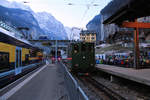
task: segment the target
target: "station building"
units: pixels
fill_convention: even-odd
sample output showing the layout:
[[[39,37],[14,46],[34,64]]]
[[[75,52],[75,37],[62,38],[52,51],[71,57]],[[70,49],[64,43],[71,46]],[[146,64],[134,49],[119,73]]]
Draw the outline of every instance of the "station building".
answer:
[[[96,42],[96,32],[87,30],[82,30],[80,33],[80,41],[89,42]]]

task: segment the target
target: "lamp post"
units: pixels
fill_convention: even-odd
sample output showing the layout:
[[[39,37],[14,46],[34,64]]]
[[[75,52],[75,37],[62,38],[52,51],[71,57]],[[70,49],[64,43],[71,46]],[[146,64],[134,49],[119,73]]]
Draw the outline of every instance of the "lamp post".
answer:
[[[57,62],[57,40],[56,38],[55,45],[55,58],[56,60],[55,61]]]

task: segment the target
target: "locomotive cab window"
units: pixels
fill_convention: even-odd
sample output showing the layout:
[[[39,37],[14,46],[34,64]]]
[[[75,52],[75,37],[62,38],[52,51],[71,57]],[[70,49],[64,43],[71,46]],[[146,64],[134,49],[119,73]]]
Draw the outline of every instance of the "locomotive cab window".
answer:
[[[9,53],[0,52],[0,72],[4,70],[10,69],[9,68]]]
[[[74,45],[74,53],[80,52],[79,51],[79,46],[78,45]]]
[[[81,51],[86,51],[86,45],[84,44],[82,44]]]
[[[93,46],[92,45],[88,45],[88,50],[89,52],[93,52]]]

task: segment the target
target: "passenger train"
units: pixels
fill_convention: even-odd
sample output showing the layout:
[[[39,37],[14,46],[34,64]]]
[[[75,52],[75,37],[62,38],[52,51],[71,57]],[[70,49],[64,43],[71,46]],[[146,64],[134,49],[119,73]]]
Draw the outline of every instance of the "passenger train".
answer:
[[[29,43],[22,40],[18,39],[13,36],[9,34],[7,34],[11,32],[1,29],[0,34],[0,88],[1,88],[7,84],[13,81],[17,78],[26,73],[38,67],[38,65],[44,64],[43,59],[43,51],[40,49],[36,47],[35,47]]]

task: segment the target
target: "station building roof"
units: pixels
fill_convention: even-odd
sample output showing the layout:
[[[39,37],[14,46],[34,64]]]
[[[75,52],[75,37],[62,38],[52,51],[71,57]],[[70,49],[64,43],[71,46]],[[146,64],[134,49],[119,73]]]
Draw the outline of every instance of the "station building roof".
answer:
[[[96,32],[95,31],[83,30],[79,33],[82,34],[96,34]]]
[[[134,19],[143,17],[150,16],[150,0],[128,0],[128,2],[124,5],[118,9],[107,18],[104,20],[103,24],[112,24],[110,23],[120,24],[124,21],[128,20],[129,21],[133,21]]]

